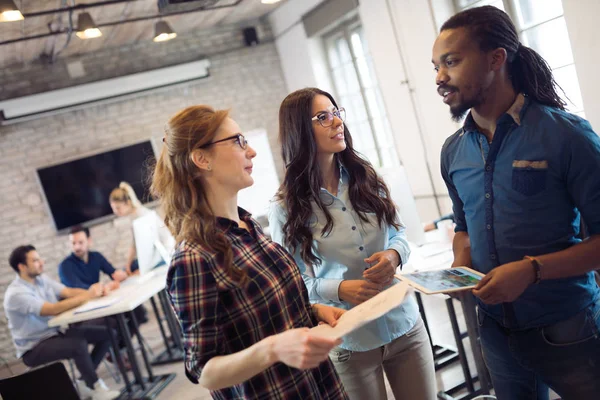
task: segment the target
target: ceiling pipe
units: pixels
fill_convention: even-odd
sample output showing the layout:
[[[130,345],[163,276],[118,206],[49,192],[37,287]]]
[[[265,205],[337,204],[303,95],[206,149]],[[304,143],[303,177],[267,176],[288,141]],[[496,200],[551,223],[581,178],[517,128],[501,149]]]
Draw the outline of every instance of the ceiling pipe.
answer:
[[[173,16],[197,12],[208,11],[234,7],[240,4],[244,0],[237,0],[233,3],[224,5],[218,5],[210,7],[201,7],[197,9],[160,14],[161,13],[153,15],[134,18],[97,24],[98,28],[148,20],[158,19]],[[66,12],[72,9],[79,9],[88,8],[91,6],[105,6],[111,4],[122,3],[136,0],[112,0],[103,2],[84,4],[86,5],[78,5],[71,7],[34,13],[24,14],[24,16],[33,14],[35,16],[55,13],[56,12]],[[44,38],[56,35],[68,33],[69,29],[62,29],[60,30],[42,34],[28,36],[4,41],[0,41],[0,46],[25,41]]]

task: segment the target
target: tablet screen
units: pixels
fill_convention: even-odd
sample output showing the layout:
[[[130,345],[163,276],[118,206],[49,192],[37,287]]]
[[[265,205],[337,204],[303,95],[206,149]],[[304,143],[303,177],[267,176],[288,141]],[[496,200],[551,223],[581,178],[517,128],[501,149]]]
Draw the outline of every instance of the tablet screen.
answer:
[[[415,283],[432,292],[444,292],[464,288],[464,289],[476,286],[482,278],[482,276],[461,267],[456,268],[431,271],[426,271],[406,274],[402,274],[402,276]]]

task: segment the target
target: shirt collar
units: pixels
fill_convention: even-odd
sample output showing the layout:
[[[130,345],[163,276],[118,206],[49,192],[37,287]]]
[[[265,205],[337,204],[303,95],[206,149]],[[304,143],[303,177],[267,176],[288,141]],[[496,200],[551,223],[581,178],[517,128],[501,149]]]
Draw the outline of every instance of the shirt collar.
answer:
[[[39,280],[41,275],[39,275],[35,278],[34,279],[34,284],[31,283],[27,281],[20,277],[20,276],[17,272],[16,276],[16,280],[20,285],[24,285],[29,287],[39,285]]]
[[[507,115],[519,126],[521,125],[521,121],[525,110],[528,103],[527,99],[523,93],[519,93],[513,103],[506,112],[501,118]],[[465,121],[463,127],[463,132],[477,132],[477,127],[470,111]]]
[[[227,231],[232,228],[236,228],[240,226],[234,221],[227,218],[221,217],[216,217],[216,223],[217,227],[223,229],[221,230]],[[238,214],[241,220],[242,220],[248,224],[251,224],[251,214],[247,211],[240,207],[238,207]]]
[[[348,184],[350,175],[348,171],[344,165],[343,165],[339,159],[336,160],[339,170],[338,195],[341,191],[343,186],[347,184]],[[320,189],[321,193],[330,193],[323,187]]]

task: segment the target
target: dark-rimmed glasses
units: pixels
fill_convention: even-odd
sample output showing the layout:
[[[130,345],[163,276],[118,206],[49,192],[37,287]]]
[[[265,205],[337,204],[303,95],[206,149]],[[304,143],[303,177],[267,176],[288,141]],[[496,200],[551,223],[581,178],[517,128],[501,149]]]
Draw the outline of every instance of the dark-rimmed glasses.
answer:
[[[310,120],[314,121],[318,121],[322,127],[328,127],[332,126],[334,118],[335,117],[339,118],[343,123],[345,119],[345,109],[342,107],[332,112],[320,112]]]
[[[238,133],[238,134],[206,144],[202,146],[199,147],[202,148],[206,148],[212,145],[230,140],[235,139],[237,143],[241,148],[241,149],[246,150],[248,145],[248,143],[244,136],[240,133]]]

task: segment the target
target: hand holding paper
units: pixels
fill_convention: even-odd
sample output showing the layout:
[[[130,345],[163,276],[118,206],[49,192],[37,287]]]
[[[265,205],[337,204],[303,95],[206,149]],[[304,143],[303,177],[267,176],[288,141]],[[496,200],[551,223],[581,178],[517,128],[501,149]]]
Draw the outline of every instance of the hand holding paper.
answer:
[[[373,320],[377,319],[391,310],[401,305],[409,289],[407,282],[401,282],[394,285],[366,301],[346,312],[339,318],[335,327],[325,324],[315,327],[310,330],[311,335],[334,339],[338,339]]]

